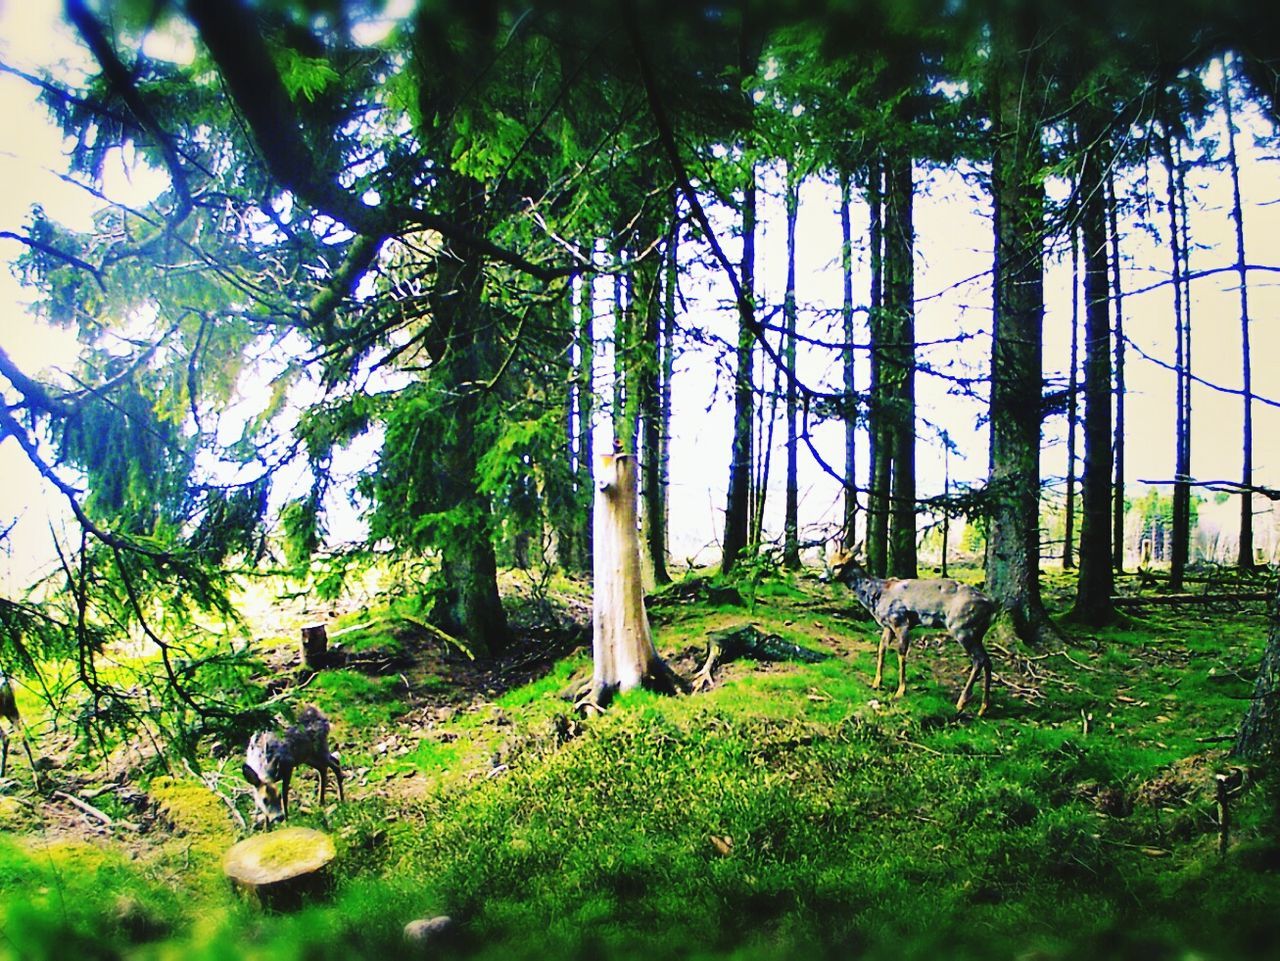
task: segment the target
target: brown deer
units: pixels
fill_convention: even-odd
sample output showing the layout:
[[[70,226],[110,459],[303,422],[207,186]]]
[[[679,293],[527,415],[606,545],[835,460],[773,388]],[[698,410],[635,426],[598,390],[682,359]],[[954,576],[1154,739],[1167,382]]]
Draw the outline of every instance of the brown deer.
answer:
[[[997,602],[975,588],[951,579],[882,579],[870,576],[859,564],[856,546],[852,552],[837,550],[829,565],[829,579],[840,581],[849,586],[882,630],[872,688],[877,689],[881,686],[886,649],[891,638],[896,640],[899,666],[899,683],[895,696],[903,696],[906,685],[906,661],[910,643],[909,632],[916,626],[943,628],[959,642],[971,659],[972,666],[956,705],[957,712],[963,711],[970,697],[973,686],[980,671],[984,674],[983,699],[978,715],[983,716],[988,709],[991,680],[991,662],[982,640],[997,610]]]
[[[4,672],[0,671],[0,738],[0,778],[6,774],[10,735],[17,730],[29,760],[39,789],[39,773],[27,742],[25,729],[18,709],[14,692],[8,677]]]
[[[306,765],[316,769],[320,777],[319,800],[324,805],[328,771],[332,770],[336,776],[339,800],[344,802],[343,777],[337,758],[328,749],[329,720],[315,706],[307,706],[299,714],[296,724],[287,728],[282,734],[266,731],[255,734],[250,740],[242,770],[253,791],[254,800],[261,820],[273,824],[287,819],[290,780],[296,767]]]

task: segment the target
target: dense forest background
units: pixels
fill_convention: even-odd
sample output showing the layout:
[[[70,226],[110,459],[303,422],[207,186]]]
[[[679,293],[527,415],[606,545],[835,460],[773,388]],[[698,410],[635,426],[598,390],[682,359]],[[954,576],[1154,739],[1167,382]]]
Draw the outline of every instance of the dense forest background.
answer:
[[[1019,777],[1064,748],[1057,729],[1096,733],[1095,700],[1146,706],[1160,695],[1123,686],[1155,658],[1160,683],[1213,650],[1213,624],[1133,621],[1136,602],[1224,616],[1222,665],[1243,690],[1197,679],[1182,740],[1143,728],[1142,751],[1079,764],[1076,803],[1111,817],[1103,786],[1129,763],[1149,776],[1215,742],[1267,773],[1279,740],[1280,632],[1257,617],[1280,561],[1280,385],[1275,376],[1276,125],[1280,117],[1280,21],[1261,2],[894,2],[676,3],[69,0],[6,13],[0,82],[21,117],[4,136],[23,174],[5,187],[0,238],[14,277],[0,340],[0,449],[9,481],[1,524],[0,665],[52,732],[75,732],[59,765],[93,764],[145,739],[169,777],[180,763],[241,820],[236,798],[207,773],[331,665],[308,661],[292,682],[268,639],[323,619],[352,633],[347,654],[404,690],[337,671],[315,687],[375,769],[426,683],[404,637],[448,651],[468,680],[429,683],[525,708],[574,673],[596,550],[593,513],[601,454],[635,457],[644,575],[652,606],[711,605],[673,628],[668,644],[702,642],[722,606],[843,636],[809,577],[836,548],[860,548],[871,576],[954,575],[980,583],[1000,609],[987,643],[1007,658],[1001,684],[1033,731],[1000,799],[971,803],[1036,832],[1050,861],[1090,833],[1035,821],[1063,799]],[[903,743],[936,758],[1005,750],[994,733],[956,747],[932,706],[903,715]],[[477,738],[505,774],[518,745],[543,760],[581,733],[578,719],[532,712],[559,732],[542,742]],[[866,719],[821,715],[807,733],[763,732],[793,746],[864,744]],[[816,666],[796,682],[813,709],[866,693]],[[462,793],[413,800],[483,824],[509,799]],[[484,915],[460,877],[484,852],[440,835],[457,886],[440,895]],[[688,735],[698,708],[647,708],[642,722]],[[455,767],[455,753],[415,754],[423,771]],[[1239,787],[1225,757],[1192,765]],[[1044,659],[1062,657],[1080,674],[1045,675]],[[1147,654],[1171,632],[1182,640],[1174,655]],[[1260,802],[1249,823],[1265,839],[1270,809]],[[1143,851],[1137,833],[1097,842]],[[752,742],[747,697],[736,737]],[[635,735],[610,718],[598,737]],[[1215,800],[1225,852],[1228,800]],[[32,761],[37,792],[51,766]],[[760,851],[790,850],[781,833]]]

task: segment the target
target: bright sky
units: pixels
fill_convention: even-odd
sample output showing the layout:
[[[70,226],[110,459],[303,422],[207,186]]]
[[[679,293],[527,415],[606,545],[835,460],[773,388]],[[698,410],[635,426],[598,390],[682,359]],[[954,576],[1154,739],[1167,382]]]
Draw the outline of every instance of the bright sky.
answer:
[[[990,288],[986,278],[955,286],[991,267],[990,201],[955,173],[917,170],[917,340],[944,340],[963,330],[977,336],[965,345],[922,349],[919,356],[940,367],[957,362],[959,374],[984,369],[989,354]],[[713,352],[705,347],[686,351],[677,367],[671,462],[671,548],[675,565],[719,543],[730,442],[731,396],[724,380],[717,385]],[[0,74],[0,229],[22,230],[32,203],[39,201],[53,220],[85,228],[93,207],[85,193],[57,178],[64,165],[63,146],[25,80]],[[814,181],[804,185],[798,235],[800,328],[814,336],[838,339],[834,316],[840,305],[839,224],[834,187]],[[980,401],[949,395],[947,382],[922,374],[917,383],[921,424],[917,454],[920,495],[929,496],[942,490],[943,456],[934,428],[944,429],[961,449],[949,462],[952,480],[980,484],[987,468],[987,433]],[[15,579],[50,558],[48,526],[63,524],[63,511],[11,440],[0,444],[0,525],[20,515],[7,560],[0,557],[0,589],[7,568]],[[1173,374],[1131,353],[1128,368],[1128,477],[1166,479],[1173,475]],[[1234,274],[1196,281],[1192,306],[1195,375],[1235,390],[1241,383],[1239,314]],[[81,59],[51,0],[0,0],[0,61],[25,70]],[[1252,141],[1269,130],[1251,108],[1240,110],[1246,233],[1253,262],[1267,264],[1271,246],[1263,241],[1280,233],[1279,168]],[[30,298],[7,271],[0,271],[0,344],[28,372],[71,366],[75,346],[64,332],[48,330],[25,309]],[[1239,478],[1241,400],[1194,386],[1193,471],[1200,478]],[[1235,260],[1226,173],[1217,168],[1194,173],[1193,269],[1228,266]],[[1273,358],[1280,355],[1280,299],[1271,274],[1250,276],[1255,393],[1280,401],[1280,381]],[[786,267],[784,222],[775,171],[765,177],[766,198],[758,244],[758,285],[768,308],[780,302]],[[1046,377],[1064,380],[1069,346],[1070,276],[1066,258],[1050,258],[1047,274]],[[1127,331],[1152,357],[1173,361],[1171,292],[1163,289],[1125,300]],[[690,309],[681,321],[733,340],[735,324],[722,280],[704,276],[683,282]],[[839,489],[801,449],[801,523],[809,535],[833,526],[841,508]],[[1123,225],[1126,291],[1168,279],[1168,255],[1131,217]],[[1255,482],[1280,488],[1280,409],[1257,402],[1255,409]],[[785,426],[778,422],[767,525],[774,533],[781,529]],[[1048,479],[1065,474],[1064,419],[1046,422],[1042,470]],[[841,375],[830,354],[801,348],[801,377],[835,386]],[[854,300],[866,298],[866,209],[853,211],[858,264]],[[830,424],[814,434],[829,463],[842,466],[841,428]],[[116,170],[108,180],[107,194],[132,198],[145,188]],[[607,397],[611,360],[604,345],[597,355],[599,391]],[[0,259],[9,260],[21,252],[17,244],[3,242]],[[598,450],[612,437],[610,424],[600,422]],[[726,229],[720,238],[731,255],[736,246]],[[860,476],[865,476],[866,445],[859,449]],[[606,334],[611,321],[601,316],[596,334]],[[1163,191],[1159,169],[1153,168],[1154,190]]]

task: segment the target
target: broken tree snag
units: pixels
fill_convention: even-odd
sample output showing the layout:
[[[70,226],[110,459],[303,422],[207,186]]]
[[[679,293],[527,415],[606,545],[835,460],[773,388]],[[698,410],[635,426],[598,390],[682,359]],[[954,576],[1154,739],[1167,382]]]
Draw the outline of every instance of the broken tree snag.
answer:
[[[303,662],[306,667],[314,671],[321,670],[329,665],[328,637],[324,623],[301,627],[301,637]]]
[[[654,646],[643,598],[640,545],[636,509],[637,496],[635,458],[626,454],[606,454],[598,458],[594,504],[593,591],[593,654],[594,670],[591,684],[576,706],[586,712],[602,710],[614,694],[642,685],[671,694],[686,687],[663,661]]]
[[[292,910],[298,908],[308,897],[327,893],[331,879],[327,868],[337,854],[331,836],[313,829],[300,827],[289,827],[250,837],[234,845],[223,858],[224,873],[239,890],[256,898],[263,907],[275,910]]]

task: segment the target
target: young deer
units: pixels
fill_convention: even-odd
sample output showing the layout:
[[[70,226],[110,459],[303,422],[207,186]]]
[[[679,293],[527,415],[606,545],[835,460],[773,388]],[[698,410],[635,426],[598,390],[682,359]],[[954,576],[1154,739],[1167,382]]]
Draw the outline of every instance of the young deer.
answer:
[[[39,788],[39,772],[26,739],[24,727],[17,705],[14,692],[7,675],[0,671],[0,737],[0,777],[5,777],[11,732],[17,731],[22,740],[23,747],[31,764]]]
[[[260,818],[270,825],[287,819],[290,781],[296,766],[307,765],[318,771],[320,778],[320,805],[324,803],[328,773],[331,769],[336,777],[340,802],[344,801],[343,778],[338,760],[328,749],[329,720],[316,708],[308,705],[298,716],[297,723],[287,728],[282,735],[264,731],[254,735],[247,748],[243,774],[253,790],[254,799]]]
[[[909,631],[918,625],[943,628],[959,642],[971,659],[972,667],[956,704],[957,712],[964,710],[979,672],[984,674],[983,699],[978,715],[983,716],[988,708],[991,679],[991,662],[982,640],[997,609],[995,601],[977,589],[950,579],[881,579],[870,576],[859,564],[856,549],[848,552],[838,550],[830,563],[829,576],[848,585],[882,629],[872,687],[880,689],[886,650],[891,638],[896,639],[899,665],[899,683],[895,696],[903,696],[906,683],[906,657],[910,646]]]

